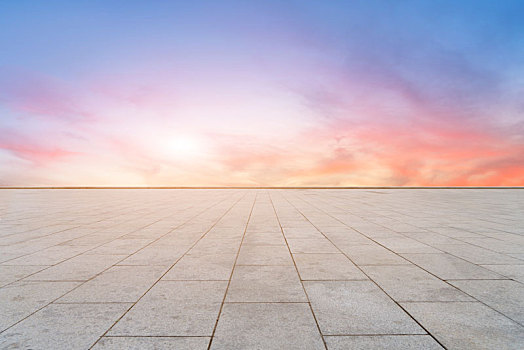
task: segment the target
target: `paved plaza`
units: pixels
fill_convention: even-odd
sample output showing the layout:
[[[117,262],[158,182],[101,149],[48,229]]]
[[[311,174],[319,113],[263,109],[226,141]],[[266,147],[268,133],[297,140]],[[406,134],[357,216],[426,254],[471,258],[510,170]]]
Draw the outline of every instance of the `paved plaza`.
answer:
[[[524,189],[437,189],[243,190],[239,189],[197,190],[103,190],[28,190],[0,189],[0,349],[407,349],[524,349]]]

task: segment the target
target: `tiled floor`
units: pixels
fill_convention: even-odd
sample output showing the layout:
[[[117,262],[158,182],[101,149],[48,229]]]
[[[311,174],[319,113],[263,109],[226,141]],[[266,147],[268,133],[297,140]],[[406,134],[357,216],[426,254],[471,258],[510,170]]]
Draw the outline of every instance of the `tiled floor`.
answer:
[[[524,190],[512,189],[238,190],[0,190],[0,349],[409,349],[524,349]]]

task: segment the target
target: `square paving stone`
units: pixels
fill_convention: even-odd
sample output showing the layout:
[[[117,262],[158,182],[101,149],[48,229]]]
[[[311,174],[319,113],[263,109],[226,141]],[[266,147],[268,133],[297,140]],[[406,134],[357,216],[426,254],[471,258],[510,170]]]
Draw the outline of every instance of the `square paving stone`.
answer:
[[[307,300],[296,270],[294,266],[236,266],[232,278],[226,298],[226,302],[306,302]]]
[[[163,280],[224,280],[228,281],[231,275],[236,256],[236,254],[207,254],[203,255],[199,254],[193,255],[187,254],[171,268],[171,269],[163,278]]]
[[[398,255],[386,249],[375,243],[367,245],[337,245],[355,264],[359,265],[409,265],[410,263]]]
[[[448,245],[442,244],[444,245],[435,245],[438,249],[466,260],[475,264],[520,264],[524,265],[524,261],[502,254],[469,244],[455,245],[457,244]]]
[[[507,280],[457,280],[450,283],[482,302],[523,325],[524,325],[524,285],[518,282]]]
[[[82,349],[87,349],[95,343],[101,335],[129,308],[131,304],[51,304],[0,335],[0,349],[40,349],[44,350],[55,349],[59,350]]]
[[[361,335],[384,334],[422,334],[426,333],[420,326],[371,281],[306,281],[304,284],[321,330],[324,335]]]
[[[505,277],[464,260],[448,254],[401,254],[415,264],[444,280],[461,279],[504,279]]]
[[[27,278],[27,280],[54,281],[86,281],[110,267],[126,257],[126,255],[105,255],[83,254],[60,263],[33,275]]]
[[[363,270],[382,288],[396,301],[474,301],[474,299],[443,281],[414,265],[398,265],[396,266],[362,266]]]
[[[156,282],[165,271],[165,267],[153,266],[114,266],[106,271],[85,283],[70,293],[59,299],[57,302],[62,303],[110,302],[135,302]]]
[[[28,265],[0,265],[0,288],[8,284],[19,280],[44,269],[49,266],[41,265],[32,266]]]
[[[210,337],[102,337],[92,349],[95,350],[119,350],[123,349],[130,350],[155,350],[164,349],[187,350],[206,350],[210,341]]]
[[[364,280],[368,279],[347,257],[342,254],[294,254],[295,261],[302,280]]]
[[[0,289],[0,332],[11,326],[56,299],[78,286],[81,283],[75,282],[33,282],[19,281],[4,287]]]
[[[273,245],[285,245],[286,243],[282,234],[279,229],[277,232],[247,232],[242,243],[243,246],[250,245],[260,245],[264,246]]]
[[[242,245],[238,258],[237,265],[286,265],[291,266],[293,263],[290,252],[285,244],[277,246],[247,245]]]
[[[108,334],[112,336],[211,336],[227,286],[227,281],[160,281],[116,324]]]
[[[524,328],[499,313],[480,303],[462,302],[423,302],[421,303],[402,303],[403,307],[446,347],[450,349],[521,349],[524,342]]]
[[[522,283],[524,283],[524,266],[520,265],[480,265],[487,269],[495,272],[508,278],[513,279]]]
[[[138,266],[142,265],[157,266],[163,266],[167,267],[172,265],[190,248],[191,244],[182,244],[178,246],[161,246],[158,244],[151,245],[131,255],[119,263],[118,265],[134,265]]]
[[[293,254],[298,253],[341,253],[329,240],[325,239],[287,239],[290,249]]]
[[[324,349],[324,345],[309,306],[307,303],[235,303],[231,304],[225,304],[217,326],[211,349]]]
[[[326,336],[325,338],[327,346],[329,350],[367,350],[371,349],[376,350],[433,350],[444,349],[431,336],[427,335],[382,335],[378,336]]]

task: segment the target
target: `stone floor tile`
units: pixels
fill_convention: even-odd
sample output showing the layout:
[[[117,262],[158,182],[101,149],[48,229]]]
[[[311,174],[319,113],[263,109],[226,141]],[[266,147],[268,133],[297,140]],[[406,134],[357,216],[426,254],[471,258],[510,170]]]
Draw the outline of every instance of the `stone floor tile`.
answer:
[[[84,247],[53,246],[28,255],[22,256],[16,259],[11,260],[3,264],[10,265],[53,265],[61,262],[72,257],[82,253],[88,250]]]
[[[112,328],[108,335],[115,336],[211,336],[227,286],[227,281],[160,281]]]
[[[212,344],[211,349],[324,349],[324,345],[309,306],[307,303],[236,303],[230,304],[226,303],[220,317]]]
[[[90,280],[58,300],[57,303],[117,302],[136,302],[155,282],[165,272],[165,268],[157,266],[114,266],[101,274]]]
[[[397,238],[376,238],[375,241],[394,252],[398,254],[403,253],[442,253],[439,250],[410,238],[400,237],[401,238],[395,237]]]
[[[356,265],[405,265],[410,263],[398,255],[374,243],[370,245],[360,245],[356,246],[350,245],[337,245]]]
[[[58,350],[87,349],[94,344],[101,335],[129,308],[131,304],[51,304],[0,335],[0,349],[26,349],[43,350],[54,349]]]
[[[298,253],[341,253],[329,240],[325,239],[287,239],[290,249],[293,254]]]
[[[8,284],[19,280],[44,269],[49,266],[41,265],[32,266],[30,265],[0,265],[0,288]]]
[[[380,335],[376,336],[326,336],[325,338],[328,350],[367,350],[371,349],[376,350],[432,350],[444,349],[431,336],[427,335]]]
[[[199,242],[190,250],[189,254],[237,254],[238,250],[241,243],[241,238],[237,239],[203,239]]]
[[[443,251],[468,261],[475,264],[520,264],[524,265],[524,261],[496,252],[469,244],[463,244],[461,245],[453,244],[451,245],[436,245],[437,248]],[[523,270],[524,266],[522,266]]]
[[[449,282],[458,288],[517,322],[524,325],[524,284],[509,280],[458,280]]]
[[[524,267],[521,265],[480,265],[487,269],[495,272],[508,278],[513,279],[522,283],[524,283]]]
[[[287,239],[324,239],[324,237],[315,227],[311,226],[297,227],[287,227],[283,228],[284,234]]]
[[[171,266],[190,248],[190,244],[181,245],[174,247],[155,245],[151,245],[131,255],[119,263],[119,265],[134,265],[141,266],[139,265],[160,266]]]
[[[345,255],[341,254],[294,254],[295,261],[302,280],[366,280],[367,278]]]
[[[450,349],[462,349],[466,350],[475,349],[521,349],[524,342],[524,328],[481,303],[461,302],[423,302],[421,303],[402,303],[403,307],[446,347]]]
[[[444,280],[459,279],[504,279],[505,277],[479,266],[464,260],[448,254],[401,254],[410,261],[440,278]]]
[[[120,350],[124,349],[129,350],[157,350],[164,349],[187,350],[206,350],[210,341],[210,337],[102,337],[92,349],[95,350]]]
[[[226,302],[303,302],[307,301],[305,294],[296,270],[294,266],[236,266],[232,278],[226,298]]]
[[[384,334],[425,334],[426,332],[414,321],[408,315],[371,281],[305,281],[304,285],[323,335],[361,335]]]
[[[236,256],[236,254],[206,254],[208,255],[199,254],[195,255],[187,254],[179,261],[172,268],[163,278],[163,280],[229,280],[232,272]]]
[[[395,301],[473,301],[475,300],[443,281],[414,265],[398,265],[396,266],[362,266],[363,271],[391,296]]]
[[[104,255],[82,254],[53,266],[46,269],[27,278],[26,280],[53,281],[86,281],[127,257],[124,255]]]
[[[279,246],[271,245],[273,246],[251,245],[242,245],[238,258],[237,265],[293,265],[293,261],[287,247],[285,244]]]
[[[242,243],[243,246],[250,245],[260,245],[264,246],[275,245],[279,246],[280,245],[285,245],[286,243],[282,234],[280,230],[277,232],[247,232]]]
[[[81,283],[75,282],[31,282],[19,281],[4,287],[0,289],[0,332],[11,326],[56,299],[78,286]]]

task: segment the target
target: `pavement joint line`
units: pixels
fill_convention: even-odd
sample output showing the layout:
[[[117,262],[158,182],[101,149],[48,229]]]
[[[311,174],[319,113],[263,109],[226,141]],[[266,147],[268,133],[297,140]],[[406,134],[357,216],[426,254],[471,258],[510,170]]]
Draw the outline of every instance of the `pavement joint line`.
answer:
[[[236,265],[240,252],[249,224],[258,196],[258,192],[255,192],[255,196],[247,219],[242,237],[236,253],[234,263],[226,287],[224,294],[214,326],[212,331],[210,340],[207,347],[208,350],[211,348],[212,344],[221,315],[229,289]]]

